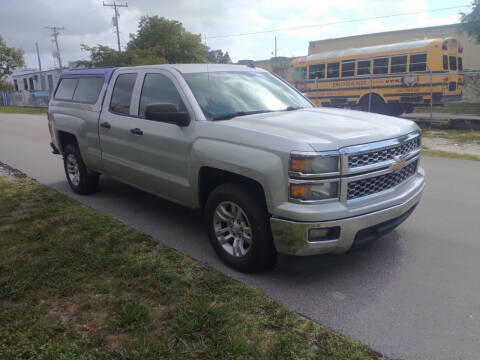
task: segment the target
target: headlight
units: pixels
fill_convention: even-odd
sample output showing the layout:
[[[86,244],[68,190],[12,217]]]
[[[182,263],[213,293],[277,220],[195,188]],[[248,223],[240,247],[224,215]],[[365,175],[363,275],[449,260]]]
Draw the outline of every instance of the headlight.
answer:
[[[338,181],[332,181],[330,182],[322,182],[311,184],[296,184],[294,183],[290,184],[290,198],[305,201],[314,201],[330,199],[338,197]]]
[[[304,154],[300,154],[292,153],[290,160],[290,171],[295,173],[308,174],[314,175],[315,174],[321,175],[324,174],[339,173],[339,156],[337,152],[326,152],[324,153]]]

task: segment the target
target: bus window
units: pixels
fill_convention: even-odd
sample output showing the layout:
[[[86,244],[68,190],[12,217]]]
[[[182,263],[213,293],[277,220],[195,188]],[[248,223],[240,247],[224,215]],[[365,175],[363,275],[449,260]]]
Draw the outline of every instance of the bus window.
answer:
[[[447,55],[443,55],[443,70],[448,70],[449,65],[448,62],[448,57]]]
[[[388,58],[376,58],[378,59],[374,59],[374,63],[373,72],[375,74],[383,74],[388,73]]]
[[[306,76],[307,68],[305,67],[298,67],[294,69],[294,71],[293,78],[294,82],[306,80]]]
[[[402,55],[398,56],[392,56],[391,59],[391,73],[403,73],[407,71],[407,56],[405,55]]]
[[[338,78],[339,76],[339,62],[333,62],[327,64],[327,78]]]
[[[357,65],[357,75],[361,75],[370,74],[371,60],[358,60]]]
[[[463,71],[463,62],[462,57],[458,57],[458,69],[459,71]]]
[[[450,66],[450,70],[457,70],[457,64],[456,57],[454,56],[450,56],[449,59]]]
[[[325,64],[316,64],[314,65],[310,65],[309,68],[309,79],[324,79],[325,77]]]
[[[415,55],[410,55],[410,71],[426,71],[426,61],[427,55],[425,54],[413,54]]]
[[[342,67],[341,76],[344,77],[354,76],[354,64],[355,66],[354,60],[349,60],[347,61],[342,61]]]

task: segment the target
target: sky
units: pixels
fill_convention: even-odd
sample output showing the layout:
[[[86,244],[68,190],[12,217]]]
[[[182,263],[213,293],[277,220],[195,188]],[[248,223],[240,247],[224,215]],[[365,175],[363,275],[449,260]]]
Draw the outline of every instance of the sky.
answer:
[[[344,0],[338,1],[316,0],[134,0],[121,1],[115,0],[119,3],[127,3],[129,7],[120,9],[120,33],[122,47],[126,46],[130,34],[137,32],[138,19],[144,15],[152,16],[156,15],[182,22],[187,31],[200,35],[210,48],[228,51],[233,61],[244,59],[267,59],[273,56],[276,35],[278,56],[299,56],[307,54],[309,41],[393,30],[459,23],[459,11],[468,12],[469,7],[459,7],[470,4],[471,0]],[[64,26],[58,38],[63,65],[71,61],[90,59],[87,52],[81,50],[80,44],[92,45],[101,44],[116,48],[116,35],[112,24],[113,8],[103,6],[101,0],[0,0],[0,34],[8,45],[24,49],[26,65],[31,68],[38,68],[35,45],[38,41],[43,68],[51,68],[57,65],[52,55],[53,46],[51,32],[45,26]],[[303,29],[270,32],[262,34],[223,37],[221,36],[338,22],[348,20],[444,8],[456,6],[460,8],[433,12],[349,23],[319,26]]]

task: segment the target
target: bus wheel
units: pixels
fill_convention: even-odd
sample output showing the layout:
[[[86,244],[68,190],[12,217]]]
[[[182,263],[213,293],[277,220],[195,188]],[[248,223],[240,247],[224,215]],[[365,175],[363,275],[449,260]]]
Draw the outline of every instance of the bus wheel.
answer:
[[[387,110],[386,113],[391,116],[399,116],[405,112],[405,106],[400,104],[390,104],[386,105],[386,107]]]
[[[404,107],[404,112],[407,113],[412,113],[414,109],[414,108],[413,104],[407,104],[403,105]]]
[[[371,99],[370,112],[382,114],[386,114],[387,111],[385,102],[384,101],[379,95],[371,93]],[[362,111],[368,111],[369,95],[370,94],[366,94],[360,101],[360,106]]]

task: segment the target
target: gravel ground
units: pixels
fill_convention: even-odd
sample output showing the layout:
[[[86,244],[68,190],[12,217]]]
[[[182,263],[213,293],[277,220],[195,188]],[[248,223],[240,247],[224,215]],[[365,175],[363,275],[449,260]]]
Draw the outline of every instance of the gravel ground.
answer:
[[[423,137],[422,142],[424,146],[430,150],[437,151],[444,151],[456,153],[480,156],[480,143],[472,142],[474,143],[458,143],[454,140],[434,137]]]

